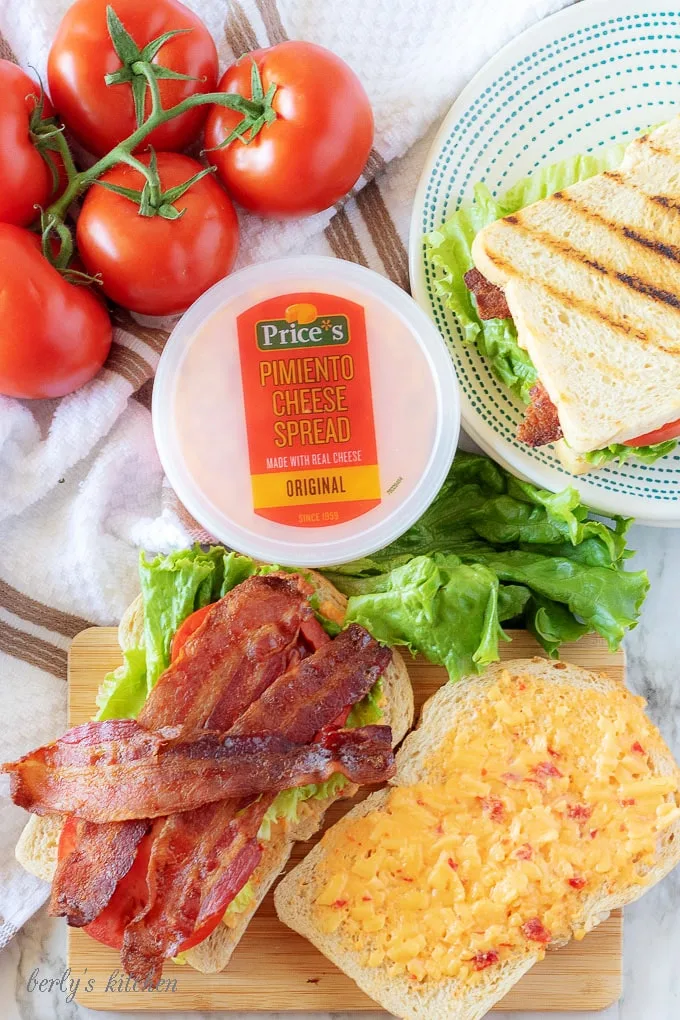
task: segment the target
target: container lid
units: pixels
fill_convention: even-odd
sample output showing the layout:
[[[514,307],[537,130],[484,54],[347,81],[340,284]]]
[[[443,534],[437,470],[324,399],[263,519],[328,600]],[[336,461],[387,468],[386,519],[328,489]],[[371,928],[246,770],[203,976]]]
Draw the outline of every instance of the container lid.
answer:
[[[332,257],[297,257],[249,267],[218,282],[185,313],[171,334],[160,361],[153,393],[153,428],[163,468],[180,500],[203,527],[230,547],[264,561],[293,566],[333,565],[365,556],[389,544],[419,518],[436,495],[448,472],[458,440],[460,416],[457,380],[446,346],[430,319],[403,290],[373,271]]]

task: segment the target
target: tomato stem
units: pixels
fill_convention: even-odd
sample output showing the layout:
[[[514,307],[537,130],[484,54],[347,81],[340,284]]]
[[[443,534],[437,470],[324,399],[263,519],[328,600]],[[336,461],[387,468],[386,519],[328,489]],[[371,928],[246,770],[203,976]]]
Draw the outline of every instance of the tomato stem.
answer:
[[[156,208],[161,202],[162,192],[160,179],[158,173],[155,155],[153,155],[148,165],[137,159],[131,154],[126,154],[121,156],[121,161],[137,170],[145,177],[148,187],[148,203],[152,208]],[[142,215],[146,214],[142,208]]]
[[[73,236],[67,225],[62,221],[47,214],[43,217],[42,244],[43,255],[55,268],[62,272],[67,270],[73,254]],[[55,254],[52,250],[51,240],[53,231],[59,238],[59,251]]]
[[[73,180],[79,173],[76,166],[67,141],[63,132],[63,127],[59,127],[49,134],[49,148],[54,151],[58,152],[63,162],[68,181]]]
[[[153,116],[163,109],[157,77],[148,61],[138,60],[131,65],[131,69],[134,74],[142,74],[146,78],[151,96],[151,108],[150,115]]]
[[[174,106],[167,109],[161,108],[151,113],[144,123],[129,136],[89,168],[74,175],[61,197],[52,204],[47,211],[48,216],[57,219],[63,219],[71,203],[108,170],[121,162],[128,162],[127,158],[135,151],[152,131],[190,109],[209,104],[226,107],[244,114],[259,110],[261,116],[261,104],[254,103],[237,94],[216,92],[193,94]]]
[[[61,196],[51,204],[44,214],[43,251],[52,264],[60,270],[66,269],[73,254],[73,239],[69,229],[64,222],[70,205],[105,173],[121,162],[132,166],[144,175],[147,185],[140,210],[145,215],[153,215],[152,209],[159,210],[162,204],[162,193],[153,155],[149,167],[134,157],[133,153],[155,129],[192,109],[205,105],[217,105],[231,109],[243,116],[244,130],[256,126],[258,130],[276,116],[270,105],[276,86],[271,87],[261,101],[247,99],[239,94],[219,92],[194,94],[168,109],[163,108],[157,80],[157,71],[152,68],[148,60],[139,59],[131,69],[137,77],[140,73],[146,78],[151,96],[151,109],[148,117],[128,138],[123,140],[88,169],[78,172],[63,134],[59,131],[50,137],[51,146],[58,150],[63,158],[68,178],[67,185]],[[53,255],[50,238],[54,233],[59,237],[59,251]],[[170,207],[161,214],[168,218],[173,218]]]

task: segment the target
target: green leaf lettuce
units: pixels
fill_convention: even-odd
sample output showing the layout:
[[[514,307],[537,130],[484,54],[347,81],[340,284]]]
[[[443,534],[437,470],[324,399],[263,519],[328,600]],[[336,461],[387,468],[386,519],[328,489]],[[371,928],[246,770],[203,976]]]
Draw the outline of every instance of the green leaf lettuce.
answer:
[[[615,649],[628,629],[635,626],[649,585],[645,572],[628,572],[623,567],[631,552],[625,543],[630,520],[616,516],[609,521],[592,519],[573,487],[554,494],[515,478],[487,458],[459,451],[444,486],[426,513],[410,530],[378,554],[326,571],[328,578],[349,596],[348,619],[361,623],[382,642],[404,645],[447,667],[452,680],[481,669],[498,658],[498,641],[504,637],[503,622],[530,629],[550,655],[556,655],[561,644],[593,632],[601,635]]]

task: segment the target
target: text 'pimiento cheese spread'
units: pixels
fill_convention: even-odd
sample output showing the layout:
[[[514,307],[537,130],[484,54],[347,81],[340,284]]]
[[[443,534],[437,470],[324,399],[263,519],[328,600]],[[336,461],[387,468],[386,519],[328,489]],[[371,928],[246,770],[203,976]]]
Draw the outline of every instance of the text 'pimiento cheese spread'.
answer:
[[[605,897],[610,890],[645,883],[663,829],[680,816],[677,775],[655,775],[650,756],[661,740],[641,710],[642,700],[623,690],[620,695],[594,689],[583,695],[569,683],[545,682],[503,670],[487,695],[426,761],[427,781],[390,790],[386,808],[338,824],[325,839],[327,854],[319,867],[319,889],[314,910],[318,927],[366,948],[362,962],[369,967],[387,966],[391,975],[407,974],[414,980],[455,978],[473,981],[486,969],[528,949],[541,957],[548,943],[583,935],[584,902]]]
[[[154,434],[165,471],[181,501],[208,532],[234,549],[271,562],[301,566],[330,565],[372,553],[403,533],[427,508],[445,479],[455,449],[459,424],[458,393],[451,360],[433,323],[404,291],[367,269],[333,258],[295,258],[252,267],[226,278],[199,299],[179,322],[165,348],[154,387]]]

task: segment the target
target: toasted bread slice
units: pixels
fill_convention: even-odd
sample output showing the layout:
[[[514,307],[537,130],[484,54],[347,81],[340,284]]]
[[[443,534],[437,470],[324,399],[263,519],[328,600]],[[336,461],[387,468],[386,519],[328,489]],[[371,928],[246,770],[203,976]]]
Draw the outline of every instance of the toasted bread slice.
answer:
[[[473,242],[472,253],[475,265],[489,281],[502,288],[517,328],[519,344],[526,348],[551,399],[556,406],[565,439],[574,453],[584,453],[645,434],[680,418],[680,117],[630,144],[620,168],[578,183],[483,228]]]
[[[388,966],[365,967],[366,937],[348,941],[341,928],[329,934],[321,931],[315,920],[314,906],[320,891],[319,868],[325,857],[334,826],[308,855],[276,888],[275,903],[279,919],[309,940],[388,1012],[406,1020],[480,1020],[538,960],[541,954],[527,943],[527,950],[480,972],[474,985],[456,979],[414,981],[406,975],[390,975]],[[548,684],[567,684],[574,692],[574,720],[583,720],[589,712],[588,692],[594,689],[605,692],[613,699],[632,699],[630,693],[618,682],[575,666],[537,659],[512,661],[490,667],[482,677],[470,677],[441,688],[425,705],[418,729],[408,736],[397,756],[397,773],[391,784],[405,787],[425,780],[428,774],[427,760],[450,732],[472,719],[502,670],[515,674],[529,674]],[[606,918],[611,910],[632,902],[663,877],[680,861],[680,818],[659,835],[655,864],[646,876],[646,884],[612,889],[609,895],[589,898],[584,892],[581,915],[573,930],[589,931]],[[646,747],[657,775],[680,778],[680,771],[658,733],[652,745]],[[347,814],[346,819],[355,819],[386,807],[390,793],[387,788],[372,795]],[[564,944],[565,938],[552,944]]]
[[[261,860],[251,879],[256,895],[248,908],[219,925],[206,940],[184,954],[186,962],[202,973],[217,973],[226,966],[251,919],[273,883],[285,867],[295,842],[309,839],[321,827],[326,810],[337,799],[353,795],[358,788],[349,783],[338,797],[301,803],[295,824],[280,822],[274,826]],[[48,881],[53,879],[57,864],[59,838],[64,819],[61,815],[32,816],[23,830],[15,851],[16,858],[26,870]],[[393,651],[393,659],[382,677],[385,702],[383,708],[384,722],[392,728],[394,747],[401,742],[413,723],[414,709],[413,692],[404,660],[397,651]],[[314,571],[304,572],[316,590],[320,612],[338,625],[342,625],[346,613],[347,599],[326,578]],[[119,643],[123,651],[143,644],[143,602],[140,594],[130,605],[121,619],[118,631]]]

